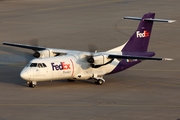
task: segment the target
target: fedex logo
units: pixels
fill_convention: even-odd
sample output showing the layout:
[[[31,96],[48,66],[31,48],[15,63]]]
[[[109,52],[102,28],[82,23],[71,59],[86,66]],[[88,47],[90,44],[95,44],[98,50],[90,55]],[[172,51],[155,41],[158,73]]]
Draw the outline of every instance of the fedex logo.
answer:
[[[53,72],[55,70],[66,70],[71,69],[70,66],[70,64],[66,64],[65,62],[60,62],[60,64],[56,65],[58,64],[52,63],[51,62]]]
[[[140,33],[140,31],[136,31],[136,35],[138,39],[139,38],[149,37],[150,33],[146,30],[145,29],[143,33]]]

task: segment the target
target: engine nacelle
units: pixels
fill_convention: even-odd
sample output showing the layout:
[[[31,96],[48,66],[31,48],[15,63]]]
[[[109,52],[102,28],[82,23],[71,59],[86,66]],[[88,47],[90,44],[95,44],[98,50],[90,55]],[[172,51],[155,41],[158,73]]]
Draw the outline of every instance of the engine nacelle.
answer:
[[[93,56],[94,62],[93,64],[96,65],[104,65],[112,60],[113,59],[108,58],[108,56],[106,55],[99,55],[97,56]]]
[[[33,54],[34,57],[39,58],[53,57],[57,55],[55,54],[50,50],[48,49],[45,50],[37,51]]]
[[[40,53],[36,51],[33,55],[33,57],[38,58],[40,57]]]

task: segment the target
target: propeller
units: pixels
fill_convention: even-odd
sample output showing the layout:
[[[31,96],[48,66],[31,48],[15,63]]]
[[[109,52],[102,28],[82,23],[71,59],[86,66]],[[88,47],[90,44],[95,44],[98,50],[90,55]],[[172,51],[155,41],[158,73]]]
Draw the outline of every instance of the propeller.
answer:
[[[37,40],[36,38],[34,39],[29,40],[29,44],[34,46],[38,46],[39,44],[38,38]],[[34,52],[33,57],[38,58],[40,57],[40,53],[35,49],[34,48],[35,54]]]
[[[27,51],[23,51],[19,49],[16,49],[8,47],[9,48],[2,46],[0,46],[0,50],[11,54],[13,55],[7,55],[7,56],[8,57],[4,57],[3,56],[1,60],[5,60],[8,64],[8,61],[10,61],[10,63],[13,63],[18,61],[18,64],[19,62],[23,65],[27,64],[29,61],[33,59],[35,55],[31,55],[33,54]],[[37,44],[38,46],[38,39],[31,39],[33,40],[29,40],[29,43],[36,46]],[[37,55],[35,56],[38,56],[37,53],[38,52],[33,53]],[[11,60],[8,60],[6,60],[6,58],[9,57],[7,58]],[[21,43],[23,43],[23,41],[18,42]]]
[[[24,53],[24,56],[27,64],[30,60],[34,59],[34,57],[37,58],[41,55],[40,54],[37,50],[33,50],[36,52],[32,54],[33,53],[29,54],[31,53],[28,54]],[[28,40],[29,44],[29,45],[38,46],[39,41],[37,41],[39,40],[35,38],[35,39]]]
[[[29,44],[34,46],[38,46],[39,42],[37,38],[29,40]]]
[[[92,64],[93,62],[94,64],[94,57],[93,59],[94,53],[98,52],[97,51],[97,46],[96,46],[92,44],[88,44],[89,52],[90,52],[90,56],[86,56],[88,57],[86,58],[88,63]]]
[[[41,57],[40,56],[40,54],[37,49],[32,49],[36,52],[32,54],[33,53],[29,54],[31,53],[28,54],[24,52],[24,56],[27,64],[30,60],[34,59],[34,57],[37,58]],[[37,38],[29,40],[28,39],[29,45],[35,46],[38,46],[39,44],[39,42]]]

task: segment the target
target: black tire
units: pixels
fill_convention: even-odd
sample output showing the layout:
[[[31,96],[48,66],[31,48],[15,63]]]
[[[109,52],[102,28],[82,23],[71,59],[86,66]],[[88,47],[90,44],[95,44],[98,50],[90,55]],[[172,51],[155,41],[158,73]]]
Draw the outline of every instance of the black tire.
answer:
[[[95,80],[95,84],[99,84],[98,80]]]
[[[70,82],[74,82],[76,80],[69,80],[69,79],[66,81]]]
[[[35,87],[35,83],[34,85],[31,81],[28,85],[29,87],[34,88]]]
[[[32,84],[32,88],[36,87],[34,86],[36,85]]]
[[[98,84],[101,85],[105,82],[104,81],[100,79],[99,81],[98,79]]]

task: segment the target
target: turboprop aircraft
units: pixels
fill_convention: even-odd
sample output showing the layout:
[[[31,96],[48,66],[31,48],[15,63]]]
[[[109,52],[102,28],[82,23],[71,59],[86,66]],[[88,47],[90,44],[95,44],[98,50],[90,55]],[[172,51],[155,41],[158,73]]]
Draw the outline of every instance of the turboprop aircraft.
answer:
[[[72,82],[76,80],[84,80],[93,79],[96,84],[102,85],[105,81],[102,76],[115,73],[122,71],[135,65],[145,60],[173,60],[170,58],[161,58],[151,57],[155,55],[155,52],[149,52],[147,51],[150,38],[153,24],[155,22],[166,22],[170,23],[175,22],[175,20],[155,19],[155,13],[146,13],[142,18],[136,17],[122,17],[125,19],[136,20],[140,21],[138,28],[126,43],[122,45],[112,49],[104,52],[90,51],[89,52],[81,51],[70,50],[60,49],[48,48],[39,46],[29,45],[14,43],[4,42],[3,45],[7,45],[17,47],[34,50],[33,56],[37,58],[31,60],[23,69],[20,74],[21,78],[27,81],[29,87],[35,87],[37,84],[37,82],[46,81],[58,80],[62,80],[66,79]]]

